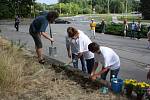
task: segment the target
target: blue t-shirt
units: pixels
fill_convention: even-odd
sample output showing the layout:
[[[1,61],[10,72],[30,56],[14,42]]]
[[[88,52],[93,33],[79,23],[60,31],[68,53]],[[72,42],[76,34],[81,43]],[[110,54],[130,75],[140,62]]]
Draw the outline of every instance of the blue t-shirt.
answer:
[[[37,34],[35,33],[45,32],[48,25],[48,21],[46,17],[46,15],[41,15],[43,16],[39,16],[35,18],[35,20],[31,23],[29,31],[31,34],[33,33]]]

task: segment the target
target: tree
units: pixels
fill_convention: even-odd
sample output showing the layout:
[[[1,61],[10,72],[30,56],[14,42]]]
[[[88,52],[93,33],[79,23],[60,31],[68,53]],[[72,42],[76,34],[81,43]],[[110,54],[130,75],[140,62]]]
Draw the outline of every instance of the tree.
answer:
[[[121,2],[119,1],[121,0],[113,0],[112,2],[111,0],[110,7],[110,12],[113,13],[122,13],[123,7]]]
[[[141,0],[141,11],[144,18],[144,19],[149,20],[150,18],[150,0]]]
[[[23,17],[28,17],[30,15],[31,11],[31,4],[32,6],[35,0],[1,0],[0,3],[0,19],[8,18],[12,18],[16,15],[18,14]]]

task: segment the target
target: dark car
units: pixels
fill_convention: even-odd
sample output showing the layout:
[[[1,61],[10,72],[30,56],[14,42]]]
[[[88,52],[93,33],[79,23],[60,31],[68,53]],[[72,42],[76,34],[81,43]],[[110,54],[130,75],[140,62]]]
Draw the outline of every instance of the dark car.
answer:
[[[70,24],[71,22],[61,19],[57,19],[53,22],[56,24]]]

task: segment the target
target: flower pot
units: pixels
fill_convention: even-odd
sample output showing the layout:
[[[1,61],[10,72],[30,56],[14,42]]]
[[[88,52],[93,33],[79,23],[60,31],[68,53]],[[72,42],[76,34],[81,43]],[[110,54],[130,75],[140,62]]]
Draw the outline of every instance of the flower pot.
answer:
[[[131,97],[132,93],[133,90],[131,89],[126,89],[126,95],[129,97]]]
[[[126,93],[127,97],[131,97],[133,89],[133,87],[131,86],[127,86],[126,89]]]
[[[144,94],[137,94],[137,96],[136,100],[142,100]]]

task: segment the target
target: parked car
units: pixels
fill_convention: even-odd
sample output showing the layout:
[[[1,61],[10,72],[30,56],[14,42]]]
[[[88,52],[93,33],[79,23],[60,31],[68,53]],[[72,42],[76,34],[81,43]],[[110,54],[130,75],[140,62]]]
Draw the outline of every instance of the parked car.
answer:
[[[66,20],[61,19],[57,19],[53,22],[56,24],[69,24],[72,23]]]

